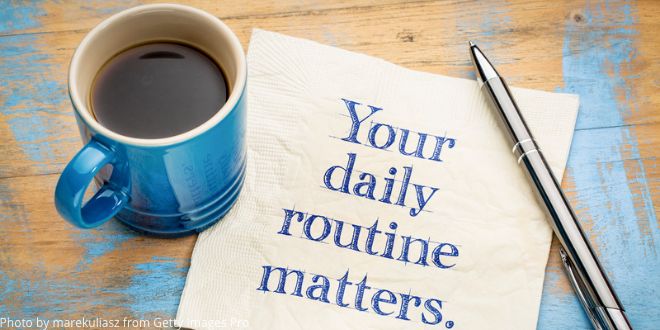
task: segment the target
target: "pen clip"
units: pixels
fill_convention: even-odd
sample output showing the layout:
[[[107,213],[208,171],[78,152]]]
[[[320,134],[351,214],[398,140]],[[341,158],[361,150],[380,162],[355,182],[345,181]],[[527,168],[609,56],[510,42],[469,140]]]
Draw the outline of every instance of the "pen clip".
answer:
[[[596,330],[602,330],[601,324],[598,320],[598,317],[594,308],[595,306],[588,299],[585,293],[587,289],[584,285],[579,274],[576,274],[576,270],[574,269],[572,260],[568,256],[565,251],[561,246],[558,252],[560,252],[560,256],[572,287],[576,293],[581,304],[592,324]]]

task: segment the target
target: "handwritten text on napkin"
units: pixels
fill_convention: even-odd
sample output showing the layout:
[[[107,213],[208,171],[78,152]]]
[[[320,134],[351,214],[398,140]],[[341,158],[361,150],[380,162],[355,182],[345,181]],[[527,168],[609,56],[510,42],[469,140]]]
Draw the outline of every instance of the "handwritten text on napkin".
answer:
[[[201,320],[242,319],[252,328],[377,329],[423,328],[434,329],[535,329],[551,235],[550,229],[530,187],[476,82],[409,70],[372,57],[256,29],[248,51],[248,162],[244,187],[236,205],[221,222],[199,235],[176,319],[180,325],[202,330],[215,327],[194,322]],[[556,176],[562,177],[579,103],[575,96],[512,88],[526,119]]]

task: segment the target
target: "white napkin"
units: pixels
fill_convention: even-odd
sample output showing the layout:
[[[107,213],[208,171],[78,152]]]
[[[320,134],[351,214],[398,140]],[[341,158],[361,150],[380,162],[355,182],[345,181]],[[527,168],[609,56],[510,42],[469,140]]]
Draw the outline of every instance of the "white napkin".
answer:
[[[536,325],[552,231],[529,185],[476,82],[409,70],[375,58],[262,30],[254,30],[248,53],[248,164],[245,184],[237,204],[222,221],[198,237],[177,317],[178,324],[199,330],[226,327],[332,329],[338,328],[533,329]],[[524,116],[557,177],[561,179],[566,162],[579,103],[578,96],[512,88]],[[419,139],[425,142],[417,153]],[[399,149],[405,136],[404,153]]]

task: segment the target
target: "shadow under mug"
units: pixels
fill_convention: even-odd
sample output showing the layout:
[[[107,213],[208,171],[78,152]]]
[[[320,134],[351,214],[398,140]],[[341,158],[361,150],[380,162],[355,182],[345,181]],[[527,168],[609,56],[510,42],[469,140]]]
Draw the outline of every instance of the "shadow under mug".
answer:
[[[246,164],[245,130],[246,126],[246,61],[240,42],[233,32],[221,21],[207,12],[186,6],[169,4],[158,4],[134,7],[116,14],[104,21],[87,34],[73,55],[69,72],[69,92],[81,136],[86,145],[76,154],[61,174],[55,190],[55,205],[62,217],[79,228],[94,228],[114,217],[137,231],[162,236],[180,236],[204,230],[224,216],[235,202],[242,186]],[[171,41],[185,43],[203,50],[223,68],[230,90],[227,102],[214,116],[200,126],[176,136],[154,139],[142,139],[123,136],[104,127],[95,120],[90,110],[90,92],[96,73],[115,54],[129,47],[150,41]],[[84,203],[85,191],[93,180],[100,189]]]

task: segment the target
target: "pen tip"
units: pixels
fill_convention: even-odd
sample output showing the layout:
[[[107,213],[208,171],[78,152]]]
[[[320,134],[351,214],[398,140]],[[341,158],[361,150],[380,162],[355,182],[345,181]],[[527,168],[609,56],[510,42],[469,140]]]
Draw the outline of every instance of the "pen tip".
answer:
[[[476,46],[472,41],[468,41],[470,47],[472,47]]]

